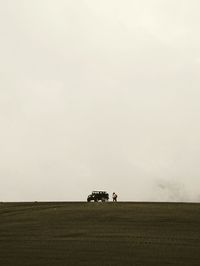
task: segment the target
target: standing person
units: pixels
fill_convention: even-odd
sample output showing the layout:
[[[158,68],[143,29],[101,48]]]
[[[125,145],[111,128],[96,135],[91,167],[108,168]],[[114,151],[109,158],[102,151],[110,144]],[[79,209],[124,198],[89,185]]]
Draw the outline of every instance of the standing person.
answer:
[[[117,202],[117,197],[118,197],[116,193],[114,191],[112,195],[113,201],[113,202]]]

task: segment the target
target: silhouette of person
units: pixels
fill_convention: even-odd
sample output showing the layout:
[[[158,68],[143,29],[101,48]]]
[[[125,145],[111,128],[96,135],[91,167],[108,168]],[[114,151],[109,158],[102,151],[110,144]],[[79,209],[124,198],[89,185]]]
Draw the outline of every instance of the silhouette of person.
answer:
[[[113,201],[113,202],[117,202],[117,197],[118,197],[116,193],[114,191],[112,195]]]

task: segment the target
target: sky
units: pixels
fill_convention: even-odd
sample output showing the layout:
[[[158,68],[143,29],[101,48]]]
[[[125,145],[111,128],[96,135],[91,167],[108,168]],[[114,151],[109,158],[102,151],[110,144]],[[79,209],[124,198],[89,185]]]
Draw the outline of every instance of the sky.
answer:
[[[199,33],[200,23],[200,2],[196,0],[70,0],[9,0],[0,2],[0,162],[0,201],[84,201],[92,190],[105,190],[111,193],[116,192],[120,201],[200,201],[200,37]]]

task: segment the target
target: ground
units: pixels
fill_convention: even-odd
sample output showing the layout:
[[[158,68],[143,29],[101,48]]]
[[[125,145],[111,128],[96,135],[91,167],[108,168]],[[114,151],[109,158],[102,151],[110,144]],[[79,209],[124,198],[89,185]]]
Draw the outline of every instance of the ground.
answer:
[[[122,265],[149,266],[176,265],[187,266],[200,265],[200,204],[156,203],[68,203],[57,202],[45,203],[35,202],[33,203],[0,203],[0,265],[5,266],[42,266],[99,265],[103,266]]]

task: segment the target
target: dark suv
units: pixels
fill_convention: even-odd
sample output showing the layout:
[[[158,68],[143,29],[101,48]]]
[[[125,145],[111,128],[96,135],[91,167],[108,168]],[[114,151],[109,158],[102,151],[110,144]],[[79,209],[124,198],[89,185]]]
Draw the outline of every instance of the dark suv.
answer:
[[[107,192],[103,191],[93,191],[92,194],[89,195],[87,199],[88,202],[94,201],[95,202],[101,201],[104,202],[109,200],[109,194]]]

